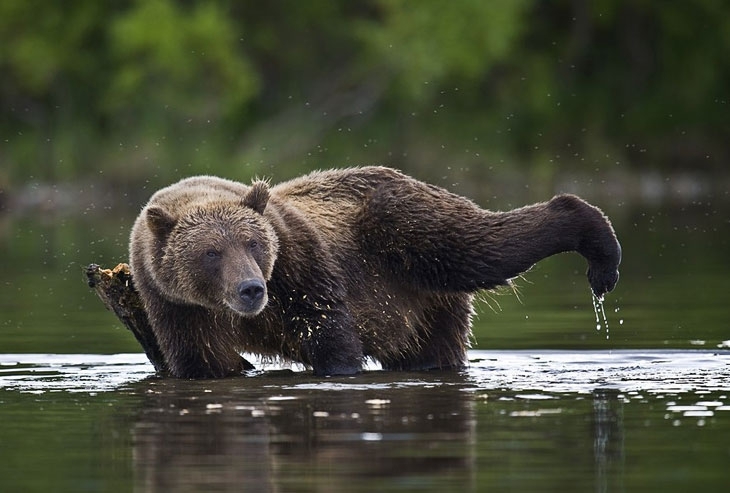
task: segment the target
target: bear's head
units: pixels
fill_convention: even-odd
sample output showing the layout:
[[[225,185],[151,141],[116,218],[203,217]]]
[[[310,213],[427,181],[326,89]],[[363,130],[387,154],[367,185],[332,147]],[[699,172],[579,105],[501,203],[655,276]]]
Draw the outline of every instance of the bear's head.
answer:
[[[254,183],[239,201],[221,200],[208,200],[175,210],[169,210],[152,204],[145,210],[147,226],[153,237],[157,254],[153,262],[153,275],[162,295],[174,301],[202,306],[216,310],[229,309],[243,316],[255,316],[263,310],[268,301],[266,282],[270,279],[278,250],[278,240],[273,228],[263,214],[269,199],[268,184],[259,181]]]

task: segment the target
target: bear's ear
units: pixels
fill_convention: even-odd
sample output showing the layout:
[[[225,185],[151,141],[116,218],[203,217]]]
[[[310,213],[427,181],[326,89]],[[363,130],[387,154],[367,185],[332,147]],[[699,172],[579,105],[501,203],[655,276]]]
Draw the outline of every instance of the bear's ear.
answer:
[[[160,239],[167,237],[172,230],[176,223],[176,219],[162,208],[157,206],[151,206],[146,211],[147,224],[150,230]]]
[[[252,183],[252,185],[240,203],[244,206],[252,209],[262,215],[269,199],[269,189],[268,184],[264,181],[259,180]]]

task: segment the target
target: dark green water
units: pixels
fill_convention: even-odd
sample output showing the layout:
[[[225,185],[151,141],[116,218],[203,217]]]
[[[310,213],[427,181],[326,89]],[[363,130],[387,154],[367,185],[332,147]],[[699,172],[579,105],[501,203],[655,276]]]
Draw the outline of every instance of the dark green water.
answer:
[[[689,491],[725,491],[730,453],[730,353],[701,350],[529,351],[473,351],[470,370],[460,373],[391,373],[372,371],[356,377],[316,379],[307,373],[270,369],[251,377],[211,381],[178,381],[153,378],[143,355],[2,356],[0,360],[1,474],[3,491],[505,491]]]
[[[730,333],[727,288],[730,208],[715,203],[658,208],[643,207],[609,210],[625,250],[620,281],[605,303],[609,332],[597,329],[581,258],[565,254],[542,262],[519,282],[520,299],[511,294],[487,296],[475,326],[476,349],[471,353],[471,367],[463,373],[390,373],[373,370],[352,378],[314,379],[309,373],[268,366],[255,375],[233,379],[194,382],[156,379],[134,340],[83,284],[81,267],[91,261],[110,266],[124,259],[131,217],[4,219],[0,226],[0,491],[526,491],[549,490],[572,491],[725,491],[730,460]]]

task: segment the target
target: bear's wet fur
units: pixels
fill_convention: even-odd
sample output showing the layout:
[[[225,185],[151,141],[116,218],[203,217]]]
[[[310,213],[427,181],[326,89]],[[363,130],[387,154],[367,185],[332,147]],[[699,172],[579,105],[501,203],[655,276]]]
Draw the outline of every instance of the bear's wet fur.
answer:
[[[130,245],[132,275],[171,374],[187,379],[231,376],[253,368],[240,354],[248,352],[304,363],[318,375],[352,374],[360,371],[366,358],[378,360],[386,370],[462,369],[467,363],[473,300],[476,292],[505,285],[543,258],[560,252],[577,251],[588,260],[588,278],[594,294],[600,298],[617,284],[621,250],[609,221],[600,210],[573,195],[560,195],[547,202],[505,212],[490,212],[462,197],[381,166],[316,172],[272,187],[260,180],[248,185],[210,176],[188,178],[155,193],[134,223]]]

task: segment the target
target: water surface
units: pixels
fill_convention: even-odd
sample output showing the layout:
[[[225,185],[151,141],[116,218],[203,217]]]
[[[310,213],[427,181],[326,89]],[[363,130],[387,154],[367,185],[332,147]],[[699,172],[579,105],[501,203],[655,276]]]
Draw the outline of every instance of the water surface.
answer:
[[[660,351],[473,351],[467,371],[400,373],[372,370],[353,377],[314,378],[309,372],[268,364],[247,376],[220,380],[189,381],[157,378],[142,354],[0,355],[0,439],[3,443],[0,480],[8,491],[30,490],[245,491],[474,491],[499,490],[634,491],[643,489],[720,491],[727,481],[726,463],[730,457],[730,352],[698,350]]]

